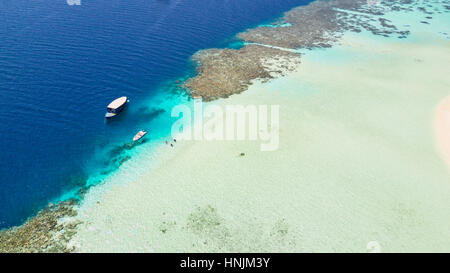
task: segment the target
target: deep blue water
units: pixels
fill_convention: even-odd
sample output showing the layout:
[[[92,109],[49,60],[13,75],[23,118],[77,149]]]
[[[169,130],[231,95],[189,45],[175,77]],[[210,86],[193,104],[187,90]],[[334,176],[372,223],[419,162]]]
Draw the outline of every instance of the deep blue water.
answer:
[[[225,47],[233,44],[235,34],[248,28],[272,20],[293,7],[310,2],[306,0],[92,0],[81,0],[81,6],[70,6],[63,0],[1,0],[0,6],[0,229],[21,223],[50,201],[68,191],[83,185],[93,169],[113,169],[118,164],[108,161],[108,153],[97,153],[102,150],[120,153],[120,149],[113,149],[133,136],[139,128],[147,127],[164,132],[172,125],[162,121],[170,115],[156,98],[159,92],[166,92],[174,101],[181,95],[171,93],[177,88],[172,83],[177,79],[193,73],[193,67],[189,60],[190,56],[200,49],[215,47]],[[132,104],[118,120],[106,124],[103,118],[106,105],[113,99],[123,95],[130,97]],[[98,159],[98,154],[105,157],[103,161]]]

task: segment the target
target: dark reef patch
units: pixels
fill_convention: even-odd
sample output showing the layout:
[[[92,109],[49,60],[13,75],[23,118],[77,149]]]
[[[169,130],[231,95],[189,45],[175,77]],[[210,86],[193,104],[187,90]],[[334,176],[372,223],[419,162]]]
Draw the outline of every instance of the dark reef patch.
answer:
[[[134,149],[136,147],[146,143],[148,139],[142,139],[144,140],[136,141],[132,141],[125,143],[121,145],[117,145],[110,149],[108,153],[107,152],[107,157],[108,159],[104,161],[104,170],[102,170],[102,174],[107,174],[117,169],[124,163],[130,159],[131,159],[131,157],[127,152],[130,150]]]
[[[326,1],[321,0],[310,3],[309,5],[296,8],[286,13],[284,17],[279,20],[283,23],[289,23],[290,27],[276,29],[255,28],[239,34],[238,36],[247,41],[287,48],[309,48],[330,46],[342,35],[344,31],[353,31],[357,32],[363,29],[371,32],[376,35],[389,36],[392,34],[404,35],[403,31],[398,30],[397,26],[387,23],[391,22],[385,18],[374,19],[373,15],[379,16],[383,16],[386,10],[395,10],[400,11],[413,10],[411,6],[407,6],[413,1],[384,1],[377,5],[367,5],[367,0],[338,0]],[[376,24],[377,20],[381,25],[381,27]]]
[[[59,220],[64,217],[75,217],[77,213],[74,207],[77,203],[74,199],[57,204],[50,204],[45,209],[40,211],[36,216],[29,219],[26,223],[21,226],[11,228],[6,230],[0,231],[0,253],[15,253],[50,252],[72,252],[66,245],[75,233],[75,229],[79,222],[74,222],[60,223]]]
[[[266,25],[254,28],[238,34],[237,37],[247,44],[240,49],[212,49],[200,51],[193,56],[193,60],[198,64],[197,75],[188,80],[184,85],[189,91],[192,96],[201,96],[208,101],[220,98],[225,98],[231,95],[245,91],[253,79],[269,79],[275,77],[264,65],[265,60],[280,57],[288,57],[295,62],[299,63],[299,55],[286,49],[292,49],[330,47],[342,36],[345,31],[360,32],[365,29],[375,35],[390,37],[406,38],[410,34],[409,30],[401,29],[387,19],[382,17],[386,11],[411,11],[418,10],[428,15],[433,14],[424,7],[416,7],[419,1],[407,0],[400,0],[382,1],[378,4],[368,4],[368,0],[318,0],[307,5],[298,7],[286,12],[282,18],[269,25],[276,26],[284,25],[282,27],[270,27]]]
[[[263,224],[256,218],[250,219],[245,223],[240,223],[236,226],[232,223],[228,222],[225,218],[221,216],[217,209],[210,205],[200,207],[196,207],[193,212],[188,215],[186,225],[183,229],[188,232],[193,234],[199,239],[191,246],[197,249],[206,249],[207,251],[226,252],[238,252],[259,251],[263,250],[268,251],[287,251],[295,248],[297,239],[293,234],[290,226],[286,219],[282,218],[276,221],[270,226]]]
[[[88,176],[85,172],[81,171],[74,173],[69,176],[67,183],[63,183],[66,185],[67,190],[70,190],[74,188],[79,188],[85,186],[87,181],[89,177]]]
[[[190,88],[192,96],[202,96],[205,101],[210,101],[219,98],[223,98],[246,90],[251,83],[251,80],[258,79],[269,79],[273,77],[270,70],[264,65],[264,58],[281,58],[286,57],[293,58],[298,57],[298,54],[273,48],[257,45],[247,45],[240,49],[212,49],[201,51],[194,55],[193,58],[198,64],[197,70],[199,75],[185,82],[185,87]]]

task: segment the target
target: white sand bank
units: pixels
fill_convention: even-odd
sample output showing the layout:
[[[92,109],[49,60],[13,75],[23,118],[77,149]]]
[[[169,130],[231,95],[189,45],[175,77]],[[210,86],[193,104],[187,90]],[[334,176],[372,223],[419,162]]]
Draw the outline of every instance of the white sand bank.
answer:
[[[437,143],[438,148],[441,153],[443,158],[450,168],[450,97],[446,97],[436,108],[434,125],[435,125],[435,131]]]

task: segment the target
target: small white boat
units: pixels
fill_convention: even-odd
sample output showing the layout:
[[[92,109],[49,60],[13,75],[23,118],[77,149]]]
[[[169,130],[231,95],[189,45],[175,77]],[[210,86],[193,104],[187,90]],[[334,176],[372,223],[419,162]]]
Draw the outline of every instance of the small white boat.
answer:
[[[144,130],[139,131],[133,138],[133,141],[137,141],[139,140],[147,134],[148,133]]]
[[[115,116],[121,112],[129,101],[127,97],[125,96],[118,98],[111,102],[107,107],[107,111],[105,115],[105,118],[110,118]]]

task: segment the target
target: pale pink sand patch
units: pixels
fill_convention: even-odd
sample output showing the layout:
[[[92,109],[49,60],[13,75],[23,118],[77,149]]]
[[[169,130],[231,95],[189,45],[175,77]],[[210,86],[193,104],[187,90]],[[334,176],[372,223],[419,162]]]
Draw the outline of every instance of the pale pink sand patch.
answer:
[[[444,99],[441,102],[436,108],[434,124],[437,143],[439,150],[443,157],[443,158],[450,168],[450,95]]]

